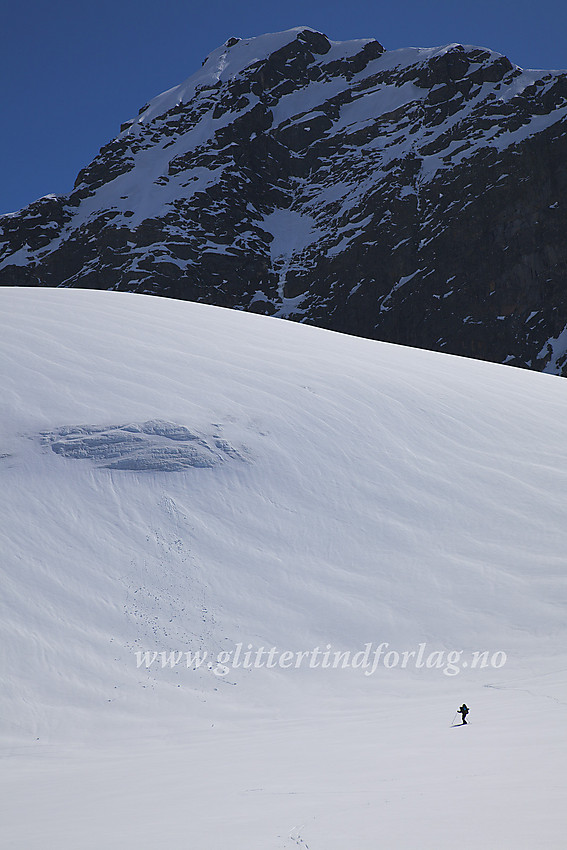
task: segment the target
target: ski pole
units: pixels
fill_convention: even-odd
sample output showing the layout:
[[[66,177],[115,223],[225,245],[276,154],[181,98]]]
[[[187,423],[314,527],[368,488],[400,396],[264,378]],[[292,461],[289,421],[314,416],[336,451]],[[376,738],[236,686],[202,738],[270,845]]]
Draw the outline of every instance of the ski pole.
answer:
[[[455,714],[451,723],[451,726],[455,725],[454,724],[455,718],[456,720],[458,713],[458,709],[455,713]]]

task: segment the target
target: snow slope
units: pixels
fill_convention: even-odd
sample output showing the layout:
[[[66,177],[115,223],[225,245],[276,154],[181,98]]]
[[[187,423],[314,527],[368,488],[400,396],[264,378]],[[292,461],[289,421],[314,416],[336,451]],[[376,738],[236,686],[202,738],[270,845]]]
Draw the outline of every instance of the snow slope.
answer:
[[[220,308],[124,293],[3,288],[2,292],[0,431],[2,591],[2,846],[9,848],[233,848],[237,850],[415,848],[563,848],[566,678],[565,575],[566,395],[560,378],[365,340]],[[314,651],[362,653],[385,643],[377,668],[308,666]],[[136,652],[208,652],[200,665],[138,666]],[[275,665],[233,666],[238,648],[274,648]],[[451,728],[451,716],[464,699],[471,707],[471,726]],[[420,652],[430,666],[409,656],[405,669],[385,652]],[[471,669],[474,651],[489,653],[484,669]],[[446,664],[447,652],[459,652],[456,670]],[[279,663],[284,651],[292,654],[292,667]]]

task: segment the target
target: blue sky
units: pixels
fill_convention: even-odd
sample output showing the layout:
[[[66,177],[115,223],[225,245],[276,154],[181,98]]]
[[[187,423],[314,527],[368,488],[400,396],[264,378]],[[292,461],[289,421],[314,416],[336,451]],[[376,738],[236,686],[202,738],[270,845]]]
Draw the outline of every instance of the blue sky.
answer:
[[[0,136],[0,213],[15,210],[45,194],[70,192],[77,172],[95,156],[99,147],[117,135],[121,123],[136,114],[139,108],[156,94],[179,83],[196,71],[207,54],[232,35],[247,37],[308,24],[335,40],[374,36],[388,49],[409,46],[430,46],[456,42],[486,46],[505,54],[514,62],[526,68],[567,68],[567,5],[564,1],[488,0],[391,0],[384,2],[317,0],[242,0],[238,3],[219,0],[54,0],[23,0],[3,6],[0,42],[1,129]]]

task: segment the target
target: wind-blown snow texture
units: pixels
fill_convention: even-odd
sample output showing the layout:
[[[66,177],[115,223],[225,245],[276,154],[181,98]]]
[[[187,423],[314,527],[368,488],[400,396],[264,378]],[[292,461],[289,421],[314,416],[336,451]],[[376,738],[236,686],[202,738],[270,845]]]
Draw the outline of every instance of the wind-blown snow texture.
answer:
[[[0,704],[4,846],[19,850],[182,847],[243,850],[407,848],[561,848],[564,843],[566,525],[564,521],[567,405],[563,382],[558,378],[360,339],[236,311],[124,293],[6,288],[0,292],[2,384],[0,418],[3,686]],[[506,665],[445,675],[441,669],[380,668],[367,677],[361,669],[232,669],[223,677],[205,665],[137,668],[135,651],[234,651],[236,643],[298,652],[316,647],[358,651],[370,642],[399,651],[418,649],[506,652]],[[191,464],[178,471],[145,464],[115,464],[115,450],[132,441],[147,458],[165,446],[196,447],[215,462]],[[470,728],[450,728],[451,717],[464,698],[472,708]]]
[[[211,303],[289,318],[363,336],[559,373],[565,368],[567,307],[565,228],[567,78],[564,72],[524,71],[494,51],[465,45],[387,51],[374,39],[334,43],[308,27],[251,39],[232,39],[211,54],[194,76],[148,103],[78,176],[74,191],[68,196],[44,198],[19,213],[0,218],[0,283],[129,290]]]

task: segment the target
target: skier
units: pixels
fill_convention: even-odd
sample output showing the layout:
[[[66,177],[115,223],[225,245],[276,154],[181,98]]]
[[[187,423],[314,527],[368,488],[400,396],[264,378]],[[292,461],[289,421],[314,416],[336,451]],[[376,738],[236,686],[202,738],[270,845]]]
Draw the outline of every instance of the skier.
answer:
[[[465,703],[463,703],[461,707],[458,710],[458,714],[459,712],[462,716],[462,725],[466,725],[467,723],[466,717],[469,712],[469,708],[467,707]]]

